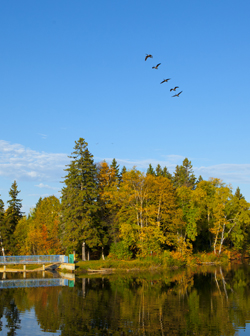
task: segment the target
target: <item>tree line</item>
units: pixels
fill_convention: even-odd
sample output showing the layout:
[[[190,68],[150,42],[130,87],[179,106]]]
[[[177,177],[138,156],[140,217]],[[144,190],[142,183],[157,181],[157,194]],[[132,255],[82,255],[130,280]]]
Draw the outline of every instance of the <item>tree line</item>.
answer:
[[[75,144],[74,149],[70,157],[70,163],[66,166],[60,200],[54,196],[39,199],[34,209],[25,217],[21,211],[22,206],[16,181],[12,185],[9,193],[10,199],[5,211],[3,202],[0,198],[0,230],[2,245],[7,255],[76,253],[80,257],[91,252],[103,257],[126,259],[156,255],[168,252],[184,255],[205,251],[220,255],[225,251],[233,250],[242,253],[247,253],[249,249],[250,233],[250,205],[241,193],[239,187],[234,194],[231,186],[227,185],[217,178],[203,179],[194,175],[191,162],[186,158],[181,165],[177,165],[172,175],[167,168],[159,165],[154,169],[150,163],[146,174],[135,168],[129,170],[120,168],[115,159],[109,164],[104,161],[96,164],[85,140],[81,137]]]

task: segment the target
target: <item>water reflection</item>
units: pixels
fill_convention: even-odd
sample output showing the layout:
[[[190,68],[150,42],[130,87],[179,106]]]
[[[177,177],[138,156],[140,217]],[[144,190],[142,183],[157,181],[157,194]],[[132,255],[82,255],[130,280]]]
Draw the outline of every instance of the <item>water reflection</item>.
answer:
[[[27,317],[32,312],[36,318],[37,323],[40,327],[40,334],[69,336],[76,335],[236,335],[240,328],[245,328],[250,316],[250,303],[248,299],[250,287],[249,280],[249,267],[245,264],[226,267],[205,267],[193,269],[182,269],[166,273],[127,274],[123,275],[113,274],[107,278],[85,277],[76,279],[74,287],[67,286],[5,289],[1,290],[0,303],[0,331],[7,330],[8,335],[26,335],[25,328]]]

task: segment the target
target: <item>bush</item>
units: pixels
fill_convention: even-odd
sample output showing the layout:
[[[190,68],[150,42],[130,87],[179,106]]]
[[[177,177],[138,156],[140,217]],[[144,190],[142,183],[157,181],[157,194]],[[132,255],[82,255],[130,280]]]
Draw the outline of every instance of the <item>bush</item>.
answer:
[[[163,254],[163,264],[164,268],[172,267],[175,266],[180,267],[186,264],[186,258],[179,253],[177,252],[172,251],[172,252],[165,250]]]
[[[117,243],[112,243],[110,247],[110,252],[108,256],[109,259],[120,260],[131,260],[133,255],[131,251],[129,249],[124,243],[125,242],[121,241]]]

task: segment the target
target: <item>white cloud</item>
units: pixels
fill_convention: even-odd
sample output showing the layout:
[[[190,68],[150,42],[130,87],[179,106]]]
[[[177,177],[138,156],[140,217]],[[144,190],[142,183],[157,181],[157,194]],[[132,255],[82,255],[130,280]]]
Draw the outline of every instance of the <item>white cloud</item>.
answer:
[[[210,166],[204,167],[206,166],[198,167],[194,167],[194,171],[197,175],[201,175],[205,178],[213,177],[220,178],[225,181],[227,182],[234,183],[250,183],[250,164],[219,164],[217,165]]]
[[[0,176],[8,177],[12,179],[38,181],[60,181],[64,174],[65,165],[69,163],[69,159],[66,154],[62,153],[53,153],[39,152],[23,146],[19,144],[11,144],[8,142],[0,139]]]
[[[185,158],[185,157],[180,155],[176,155],[172,154],[174,155],[168,155],[164,156],[168,159],[167,160],[175,163],[179,163],[183,161]]]
[[[44,188],[57,191],[57,187],[52,187],[47,183],[63,181],[62,180],[65,175],[64,170],[69,161],[67,154],[61,153],[52,153],[40,152],[27,148],[20,144],[12,144],[4,140],[0,140],[0,175],[5,177],[22,181],[34,181],[38,184],[34,185],[39,188]],[[226,183],[250,183],[250,164],[228,164],[221,164],[209,166],[193,167],[196,176],[202,175],[203,178],[207,179],[210,177],[222,178]],[[171,173],[175,170],[176,164],[180,164],[184,158],[182,155],[170,155],[162,156],[166,160],[146,159],[140,160],[120,159],[116,159],[120,167],[125,166],[128,168],[135,166],[142,171],[146,171],[150,163],[151,163],[154,168],[158,163],[162,167],[166,166]],[[112,162],[113,158],[102,158],[98,157],[96,161],[106,160],[108,162]]]
[[[58,190],[58,188],[56,187],[52,187],[48,185],[41,183],[37,185],[34,185],[39,188],[43,188],[53,190]]]

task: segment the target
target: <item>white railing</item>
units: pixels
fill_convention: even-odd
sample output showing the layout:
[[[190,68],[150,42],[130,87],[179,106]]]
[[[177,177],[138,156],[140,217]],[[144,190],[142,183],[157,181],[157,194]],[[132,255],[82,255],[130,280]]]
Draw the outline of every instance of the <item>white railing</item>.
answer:
[[[29,255],[27,256],[0,256],[0,263],[1,265],[14,264],[26,264],[24,265],[32,264],[36,264],[55,263],[68,263],[68,257],[64,255]]]

